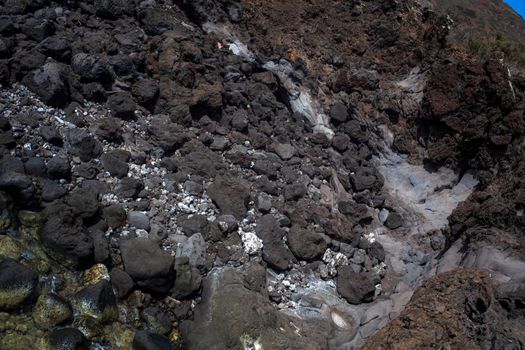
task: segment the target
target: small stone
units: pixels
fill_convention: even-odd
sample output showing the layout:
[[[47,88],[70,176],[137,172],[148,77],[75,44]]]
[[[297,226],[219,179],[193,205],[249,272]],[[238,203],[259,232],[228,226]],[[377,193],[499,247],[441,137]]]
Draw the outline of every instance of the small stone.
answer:
[[[260,212],[264,214],[269,213],[272,207],[272,203],[271,196],[265,193],[259,193],[257,197],[256,203],[256,207]]]
[[[128,221],[129,225],[136,228],[136,229],[140,229],[148,231],[150,230],[150,221],[148,217],[145,213],[137,211],[133,211],[128,213]]]
[[[219,136],[215,136],[217,137],[214,137],[212,142],[210,146],[209,146],[211,150],[218,151],[224,151],[227,147],[229,143],[228,139],[224,138],[226,137]]]
[[[115,177],[120,178],[127,176],[129,169],[129,167],[127,163],[115,155],[115,152],[110,152],[103,154],[100,158],[101,162],[105,170]]]
[[[379,242],[375,241],[376,242],[371,243],[368,253],[370,257],[375,258],[380,262],[386,261],[385,260],[385,251],[383,247]]]
[[[350,266],[346,265],[338,268],[337,283],[337,292],[350,303],[353,304],[358,304],[370,302],[373,300],[375,293],[375,286],[369,277],[362,273],[356,273]]]
[[[400,214],[399,214],[395,212],[391,212],[388,216],[384,224],[384,225],[390,229],[396,229],[402,226],[403,226],[403,219]]]
[[[117,118],[126,119],[130,119],[134,118],[134,113],[136,109],[136,104],[133,99],[132,95],[128,92],[119,92],[111,95],[108,99],[108,106],[111,111],[113,116]]]
[[[96,264],[88,270],[84,272],[83,279],[84,286],[85,285],[90,285],[95,284],[103,280],[108,280],[109,282],[110,278],[107,268],[104,264]]]
[[[121,227],[125,224],[127,216],[125,211],[123,207],[119,204],[113,204],[103,209],[103,214],[106,222],[109,227],[113,229]]]
[[[21,304],[33,293],[38,281],[38,276],[35,272],[12,259],[7,258],[0,262],[0,309],[7,310],[15,308]]]
[[[217,220],[220,230],[224,233],[230,233],[238,229],[238,222],[236,218],[232,215],[220,215]]]
[[[330,116],[333,121],[340,123],[344,123],[348,118],[348,110],[346,106],[344,104],[340,103],[335,103],[332,107],[330,111]]]
[[[321,256],[327,248],[327,243],[324,237],[320,234],[308,229],[297,228],[293,227],[288,234],[288,244],[293,254],[299,259],[309,261]]]
[[[136,282],[139,287],[152,292],[161,293],[167,292],[171,287],[173,280],[173,257],[168,253],[162,250],[157,243],[146,238],[134,238],[120,243],[120,248],[125,270]]]
[[[146,331],[138,331],[135,335],[133,342],[132,350],[173,350],[173,347],[168,338],[159,334],[154,333]]]
[[[15,260],[19,260],[22,250],[16,240],[8,236],[4,235],[0,235],[0,260],[3,258],[10,258]]]
[[[176,258],[175,263],[175,268],[176,276],[173,293],[173,296],[178,299],[187,297],[200,289],[202,278],[198,269],[189,263],[189,257],[182,257]]]
[[[71,318],[72,314],[72,308],[66,301],[59,296],[53,293],[49,293],[40,295],[33,310],[32,316],[37,326],[44,329],[49,329]]]
[[[38,349],[47,350],[55,349],[72,350],[80,350],[88,348],[88,342],[84,335],[79,330],[72,328],[65,328],[61,329],[55,329],[45,337],[41,339]]]
[[[383,208],[384,209],[381,209],[379,213],[378,218],[380,221],[380,222],[384,224],[387,219],[389,215],[389,211],[387,209]]]
[[[187,241],[177,247],[176,257],[188,257],[190,264],[197,267],[203,267],[206,263],[206,243],[203,237],[200,233],[196,233],[190,237]]]
[[[88,286],[76,293],[72,300],[72,303],[74,310],[82,315],[87,315],[103,322],[109,320],[117,319],[117,309],[116,298],[109,281],[107,280],[101,280],[101,281],[93,285]]]
[[[134,286],[134,282],[132,278],[128,274],[122,270],[118,268],[113,268],[110,273],[111,282],[118,298],[121,299],[127,296]]]
[[[275,153],[283,160],[288,160],[292,158],[295,154],[295,148],[290,144],[282,144],[278,143],[274,148]]]
[[[232,125],[233,128],[241,132],[246,130],[248,126],[248,119],[245,110],[239,110],[234,113],[234,114],[231,121]]]

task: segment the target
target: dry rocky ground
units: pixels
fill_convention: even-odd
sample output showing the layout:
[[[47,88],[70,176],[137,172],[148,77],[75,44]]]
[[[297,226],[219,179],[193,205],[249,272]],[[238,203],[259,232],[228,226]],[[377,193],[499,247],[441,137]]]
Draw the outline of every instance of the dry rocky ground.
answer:
[[[449,20],[417,0],[288,1],[230,0],[129,1],[121,0],[5,0],[0,2],[0,297],[0,349],[131,349],[135,350],[202,349],[525,349],[525,217],[524,148],[525,75],[512,71],[497,57],[482,63],[448,42]]]

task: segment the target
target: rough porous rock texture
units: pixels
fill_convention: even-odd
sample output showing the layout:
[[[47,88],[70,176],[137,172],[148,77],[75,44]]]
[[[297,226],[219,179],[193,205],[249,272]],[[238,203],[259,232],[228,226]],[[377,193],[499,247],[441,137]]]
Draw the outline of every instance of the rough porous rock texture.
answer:
[[[346,350],[363,348],[523,348],[525,259],[525,161],[523,146],[525,127],[525,75],[504,59],[472,57],[449,39],[455,34],[449,18],[424,0],[282,1],[278,0],[136,1],[114,0],[5,0],[0,6],[0,349],[64,349],[276,349]]]
[[[379,332],[365,345],[362,349],[420,349],[439,346],[446,348],[519,348],[525,340],[521,328],[520,321],[515,321],[509,313],[504,300],[498,297],[487,272],[473,269],[462,269],[439,275],[428,280],[416,291],[411,300],[399,317]]]

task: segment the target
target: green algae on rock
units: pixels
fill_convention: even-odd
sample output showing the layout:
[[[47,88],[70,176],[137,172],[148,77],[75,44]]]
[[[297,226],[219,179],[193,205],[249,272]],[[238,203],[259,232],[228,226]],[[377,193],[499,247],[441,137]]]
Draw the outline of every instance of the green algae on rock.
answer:
[[[38,327],[48,329],[53,327],[69,319],[72,315],[72,308],[66,301],[59,296],[53,293],[40,295],[33,310],[33,318]]]
[[[12,259],[6,259],[0,262],[0,309],[6,310],[15,308],[21,304],[33,293],[38,281],[38,274],[14,260]]]
[[[101,340],[103,332],[103,328],[98,319],[85,315],[81,315],[76,317],[72,325],[83,333],[85,337],[91,341],[97,341]]]
[[[35,212],[24,210],[22,210],[18,212],[18,218],[21,224],[28,227],[37,228],[41,228],[45,221],[45,215],[41,212]]]
[[[112,289],[110,282],[106,280],[101,280],[100,282],[86,287],[76,293],[72,300],[72,304],[75,311],[82,315],[90,316],[102,322],[110,320],[116,319],[118,315],[117,304],[116,298]]]
[[[44,332],[37,328],[30,315],[25,314],[19,315],[12,315],[6,312],[0,312],[0,349],[21,350],[33,349],[35,344],[37,344],[39,339],[44,336]]]
[[[38,346],[38,350],[51,350],[64,349],[87,350],[89,347],[88,342],[84,336],[79,330],[72,328],[63,328],[54,330],[41,340]]]
[[[0,235],[0,259],[5,258],[10,258],[15,260],[19,260],[22,250],[16,240],[8,236],[4,235]]]

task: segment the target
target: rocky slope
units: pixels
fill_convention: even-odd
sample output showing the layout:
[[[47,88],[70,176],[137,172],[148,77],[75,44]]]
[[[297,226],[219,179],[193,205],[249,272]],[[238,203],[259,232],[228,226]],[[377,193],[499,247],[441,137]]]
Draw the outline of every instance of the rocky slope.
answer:
[[[516,43],[525,44],[525,26],[523,23],[523,18],[517,13],[505,2],[500,0],[496,1],[450,0],[432,0],[431,3],[439,9],[451,15],[457,23],[457,30],[454,37],[462,40],[472,38],[481,39],[501,35]]]
[[[0,6],[0,209],[0,349],[96,349],[371,349],[449,347],[520,349],[524,347],[523,282],[525,278],[523,153],[525,76],[512,73],[499,59],[479,61],[449,43],[449,20],[418,1],[310,1],[146,1],[98,0],[86,1],[6,0]]]

